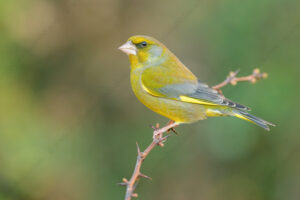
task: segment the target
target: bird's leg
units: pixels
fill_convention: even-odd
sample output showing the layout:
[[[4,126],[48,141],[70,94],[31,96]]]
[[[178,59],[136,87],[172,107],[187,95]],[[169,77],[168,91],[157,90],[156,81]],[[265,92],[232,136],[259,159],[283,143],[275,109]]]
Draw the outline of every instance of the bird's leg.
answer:
[[[171,131],[177,135],[178,135],[177,130],[176,132],[175,127],[170,128],[167,132],[168,133]],[[171,120],[166,124],[169,125],[175,123],[175,121]]]
[[[154,139],[162,139],[162,137],[163,133],[169,131],[167,130],[172,130],[172,128],[173,128],[179,124],[180,123],[174,122],[170,123],[169,123],[165,126],[161,128],[159,128],[159,124],[156,124],[156,127],[151,127],[154,129],[153,138]]]

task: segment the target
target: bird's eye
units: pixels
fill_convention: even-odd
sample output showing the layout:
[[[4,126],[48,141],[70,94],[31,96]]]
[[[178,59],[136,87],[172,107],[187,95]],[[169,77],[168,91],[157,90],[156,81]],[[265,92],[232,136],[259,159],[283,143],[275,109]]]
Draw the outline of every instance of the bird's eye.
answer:
[[[143,41],[143,42],[137,44],[137,47],[142,48],[147,46],[147,42]]]

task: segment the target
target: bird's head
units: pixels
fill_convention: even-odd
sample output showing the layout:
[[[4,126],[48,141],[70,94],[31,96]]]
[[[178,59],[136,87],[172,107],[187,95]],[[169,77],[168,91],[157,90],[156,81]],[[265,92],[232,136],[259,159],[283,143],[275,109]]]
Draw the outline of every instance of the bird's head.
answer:
[[[166,51],[166,47],[161,43],[155,39],[148,36],[137,35],[129,38],[126,43],[119,47],[119,49],[128,55],[131,62],[131,63],[136,62],[142,64],[148,63],[149,62],[153,62],[151,63],[158,61],[163,58],[164,52]]]

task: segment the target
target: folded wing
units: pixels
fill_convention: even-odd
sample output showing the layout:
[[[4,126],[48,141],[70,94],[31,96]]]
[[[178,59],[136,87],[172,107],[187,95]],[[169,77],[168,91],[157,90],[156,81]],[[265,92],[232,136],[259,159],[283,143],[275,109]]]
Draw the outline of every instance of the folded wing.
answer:
[[[241,110],[250,110],[249,108],[243,105],[233,102],[219,94],[217,91],[209,87],[206,84],[199,81],[194,77],[190,78],[184,74],[178,73],[173,73],[170,68],[156,67],[148,67],[143,73],[141,83],[145,91],[154,96],[172,99],[185,102],[198,104],[205,105],[219,105],[226,106],[234,108]]]

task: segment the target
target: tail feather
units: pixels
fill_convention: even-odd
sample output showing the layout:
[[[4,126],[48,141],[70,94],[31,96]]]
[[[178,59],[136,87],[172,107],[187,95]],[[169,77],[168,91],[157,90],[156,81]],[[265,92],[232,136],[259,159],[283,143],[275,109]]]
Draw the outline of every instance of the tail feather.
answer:
[[[269,125],[271,126],[275,126],[275,125],[262,119],[248,113],[240,110],[234,110],[234,116],[251,122],[252,123],[253,123],[269,131],[270,130]]]

